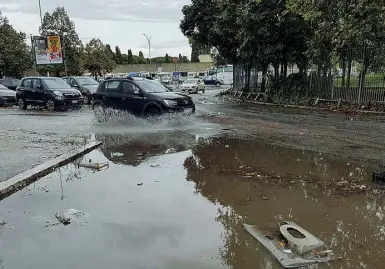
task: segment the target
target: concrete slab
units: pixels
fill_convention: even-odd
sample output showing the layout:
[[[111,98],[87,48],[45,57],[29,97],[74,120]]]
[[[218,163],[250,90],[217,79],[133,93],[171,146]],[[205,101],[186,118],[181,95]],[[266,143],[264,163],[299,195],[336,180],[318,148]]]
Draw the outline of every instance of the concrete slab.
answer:
[[[1,200],[24,188],[32,183],[36,181],[40,178],[52,172],[57,168],[63,166],[80,157],[101,146],[104,143],[95,141],[96,142],[91,142],[83,146],[79,146],[79,148],[69,151],[66,153],[24,172],[13,177],[5,181],[0,182],[0,200]]]

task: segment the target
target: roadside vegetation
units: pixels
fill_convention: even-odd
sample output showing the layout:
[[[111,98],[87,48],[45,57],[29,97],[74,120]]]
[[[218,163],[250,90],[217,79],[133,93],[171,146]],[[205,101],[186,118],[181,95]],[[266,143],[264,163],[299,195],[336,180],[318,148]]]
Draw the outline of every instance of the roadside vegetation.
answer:
[[[369,84],[383,87],[382,76],[385,63],[385,9],[382,3],[374,0],[315,1],[309,0],[258,0],[254,1],[238,0],[227,0],[219,2],[215,0],[193,0],[191,4],[184,6],[182,11],[184,16],[180,24],[181,32],[191,40],[203,47],[210,46],[217,64],[231,63],[239,67],[242,74],[242,90],[250,91],[257,87],[263,92],[268,92],[272,99],[282,99],[282,94],[287,97],[292,96],[291,102],[317,97],[329,97],[331,86],[348,88],[358,85],[361,77]],[[297,66],[296,74],[291,75],[289,71],[291,66]],[[254,76],[260,72],[262,74],[258,79]],[[376,75],[368,75],[373,71]],[[358,74],[353,75],[354,69]]]

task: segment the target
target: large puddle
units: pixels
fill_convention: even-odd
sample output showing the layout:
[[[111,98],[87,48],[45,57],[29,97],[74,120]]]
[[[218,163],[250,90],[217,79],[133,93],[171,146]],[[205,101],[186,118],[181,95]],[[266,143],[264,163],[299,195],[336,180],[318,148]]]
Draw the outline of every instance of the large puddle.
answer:
[[[162,133],[129,135],[109,134],[95,134],[96,139],[104,141],[104,146],[75,163],[62,168],[18,193],[0,202],[0,268],[104,268],[280,268],[278,262],[242,228],[242,223],[254,224],[264,229],[277,229],[277,223],[286,220],[294,221],[320,238],[338,254],[342,259],[318,268],[383,268],[385,239],[383,191],[375,190],[371,184],[371,174],[374,168],[366,163],[355,163],[310,152],[290,150],[257,142],[226,137],[204,138],[181,131]],[[77,209],[87,213],[82,220],[66,226],[57,223],[55,216],[57,211],[71,208]],[[109,162],[109,168],[102,171],[95,171],[77,166],[77,163]]]

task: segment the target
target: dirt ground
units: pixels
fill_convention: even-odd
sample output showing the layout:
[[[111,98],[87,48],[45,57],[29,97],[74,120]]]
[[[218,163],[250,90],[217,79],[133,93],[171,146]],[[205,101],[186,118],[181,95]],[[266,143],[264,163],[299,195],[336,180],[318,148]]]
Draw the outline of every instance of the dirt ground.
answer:
[[[222,114],[217,116],[210,116],[205,117],[212,122],[227,125],[230,129],[242,131],[253,138],[275,145],[280,145],[289,148],[313,151],[341,157],[357,162],[370,162],[380,165],[384,163],[385,159],[385,116],[378,115],[356,114],[344,114],[332,112],[323,112],[289,108],[269,107],[254,105],[234,105],[221,110]]]

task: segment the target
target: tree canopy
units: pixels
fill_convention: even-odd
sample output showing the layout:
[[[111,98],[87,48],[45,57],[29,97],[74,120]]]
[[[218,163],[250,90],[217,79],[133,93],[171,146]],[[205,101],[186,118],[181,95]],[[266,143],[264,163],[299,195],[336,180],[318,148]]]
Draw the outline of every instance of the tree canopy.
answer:
[[[88,43],[86,44],[85,48],[85,52],[83,58],[83,67],[89,71],[93,76],[100,76],[106,73],[110,72],[115,68],[116,64],[107,46],[103,44],[102,40],[97,39],[93,39]]]
[[[26,36],[24,33],[16,31],[5,17],[2,16],[0,11],[0,78],[4,76],[20,78],[28,70],[32,68],[32,59],[31,50],[28,46],[26,42]]]
[[[64,53],[64,57],[67,63],[68,74],[73,75],[79,75],[84,71],[80,68],[82,67],[81,61],[84,47],[76,31],[74,22],[70,18],[66,10],[62,7],[57,7],[51,14],[47,12],[43,17],[43,21],[42,28],[40,30],[43,35],[60,35],[63,40]],[[40,72],[45,74],[47,72],[53,73],[59,75],[59,73],[63,73],[65,70],[65,66],[57,64],[55,65],[48,65],[40,66],[39,69]]]

